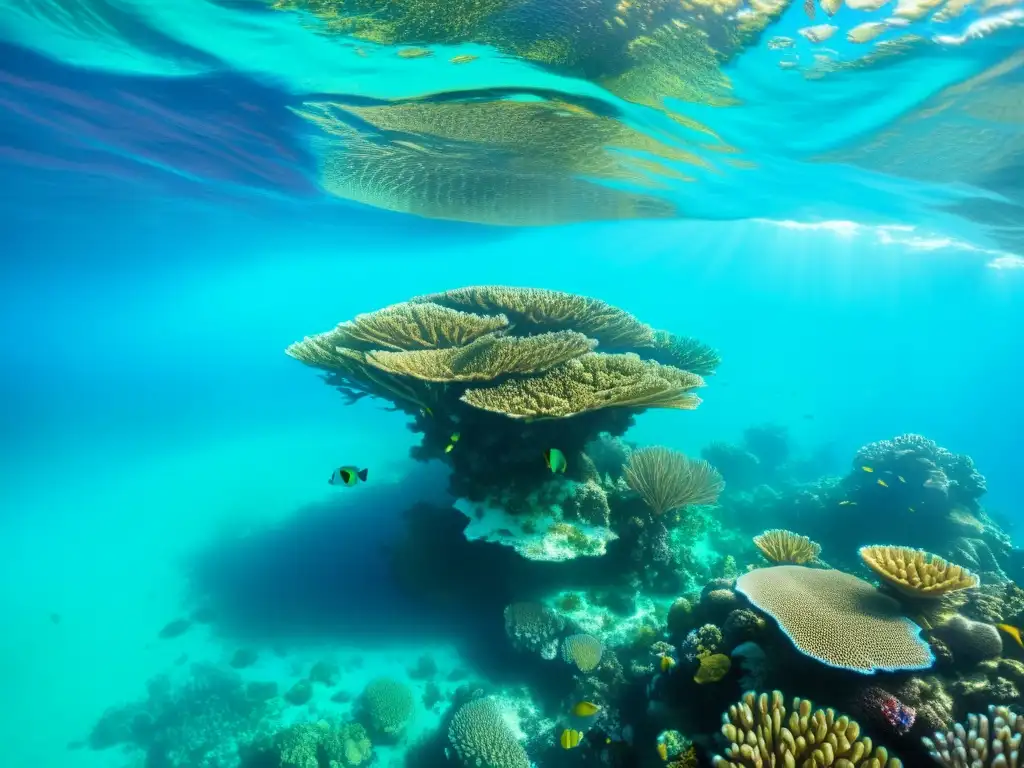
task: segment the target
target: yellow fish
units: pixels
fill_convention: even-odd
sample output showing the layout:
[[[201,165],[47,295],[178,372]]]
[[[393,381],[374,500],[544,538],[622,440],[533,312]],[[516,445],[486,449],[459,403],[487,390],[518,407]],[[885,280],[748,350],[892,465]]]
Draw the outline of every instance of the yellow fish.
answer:
[[[660,741],[657,746],[657,751],[660,758],[664,761],[668,762],[668,753],[666,744]]]
[[[1022,634],[1020,629],[1011,625],[1005,624],[996,624],[996,627],[1011,636],[1015,640],[1017,644],[1024,648],[1024,639],[1022,639]]]
[[[670,656],[666,655],[662,655],[660,661],[660,668],[662,672],[667,672],[673,668],[676,663],[674,659]]]
[[[564,749],[570,749],[578,746],[582,742],[583,735],[580,731],[572,729],[564,729],[561,734],[560,739],[560,746]]]
[[[861,469],[865,472],[870,473],[874,472],[874,468],[867,466],[862,466]]]
[[[461,432],[456,432],[451,435],[450,439],[450,443],[446,446],[445,451],[446,454],[451,452],[459,440],[461,436]]]
[[[446,454],[451,452],[455,446],[453,445],[455,444],[451,443],[446,446],[445,451]]]
[[[888,485],[884,480],[880,479],[879,478],[877,482],[880,486],[887,487],[888,487]]]
[[[573,706],[572,710],[572,714],[579,717],[589,717],[594,715],[600,711],[600,707],[588,701],[580,701]]]

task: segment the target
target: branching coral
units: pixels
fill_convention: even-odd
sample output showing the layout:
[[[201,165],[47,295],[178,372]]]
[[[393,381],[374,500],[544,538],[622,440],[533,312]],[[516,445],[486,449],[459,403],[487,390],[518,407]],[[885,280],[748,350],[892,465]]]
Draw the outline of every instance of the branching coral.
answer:
[[[902,593],[914,598],[939,598],[951,592],[977,587],[979,583],[978,578],[965,568],[949,563],[941,557],[919,550],[896,546],[867,546],[859,548],[859,554],[866,565],[887,584]]]
[[[1017,768],[1020,764],[1020,751],[1024,737],[1024,715],[1015,714],[1004,706],[989,706],[988,715],[970,714],[966,724],[956,723],[952,730],[945,733],[937,732],[934,739],[924,737],[922,741],[935,761],[947,768]]]
[[[536,652],[548,660],[555,658],[558,648],[558,639],[564,627],[564,620],[556,613],[542,604],[530,602],[519,602],[508,605],[504,611],[506,633],[516,648]]]
[[[753,538],[754,543],[766,559],[776,564],[793,564],[800,565],[816,560],[822,548],[807,537],[782,529],[773,529],[764,532]]]
[[[399,681],[388,678],[376,678],[368,683],[360,698],[359,709],[366,721],[366,725],[376,739],[395,741],[401,738],[413,714],[414,704],[412,693],[407,685]]]
[[[924,669],[932,666],[933,659],[929,646],[919,635],[920,628],[902,615],[898,602],[880,593],[869,583],[851,575],[838,571],[788,565],[757,569],[739,577],[735,588],[747,597],[753,605],[773,618],[799,651],[825,664],[868,674],[880,671]]]
[[[651,357],[659,362],[704,376],[713,375],[721,361],[719,354],[715,349],[693,337],[686,337],[659,330],[654,332]]]
[[[410,351],[371,351],[366,353],[366,362],[386,372],[434,382],[489,381],[505,375],[540,373],[558,364],[592,351],[596,342],[575,331],[559,331],[524,337],[491,334],[483,336],[464,346]]]
[[[336,346],[365,350],[378,349],[408,350],[449,348],[466,345],[488,334],[508,329],[508,319],[502,315],[481,315],[455,310],[435,304],[404,302],[369,313],[357,315],[353,320],[341,324],[330,334]]]
[[[811,701],[794,698],[789,713],[781,692],[775,690],[771,695],[748,692],[740,702],[731,706],[723,718],[722,733],[729,744],[725,751],[725,757],[715,756],[712,761],[715,768],[761,768],[765,766],[801,766],[805,768],[900,768],[902,763],[881,747],[874,748],[871,739],[861,735],[858,723],[829,709],[814,709]]]
[[[474,286],[413,298],[411,302],[429,302],[461,310],[482,311],[488,314],[501,313],[508,316],[519,332],[532,333],[555,330],[575,330],[597,340],[603,348],[649,346],[654,340],[653,330],[629,313],[600,300],[565,292],[542,289],[505,286]]]
[[[691,460],[681,453],[664,447],[657,446],[640,449],[632,453],[625,468],[625,477],[631,488],[640,494],[656,516],[689,504],[713,504],[724,486],[724,482],[714,468],[705,460]]]
[[[530,762],[525,751],[502,716],[496,703],[491,698],[482,698],[465,703],[455,714],[448,729],[448,738],[453,750],[465,768],[529,768]]]
[[[569,417],[589,411],[613,407],[626,408],[663,408],[693,410],[699,405],[700,399],[690,391],[705,384],[699,376],[651,361],[645,361],[633,353],[611,355],[600,353],[591,353],[559,365],[536,377],[512,380],[488,389],[468,389],[462,397],[462,401],[477,408],[502,414],[511,418],[526,420]]]

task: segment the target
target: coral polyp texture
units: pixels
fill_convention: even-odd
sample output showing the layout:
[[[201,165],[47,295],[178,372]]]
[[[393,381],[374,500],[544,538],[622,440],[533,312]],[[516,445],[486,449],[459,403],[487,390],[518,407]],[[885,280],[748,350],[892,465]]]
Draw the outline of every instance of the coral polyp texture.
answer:
[[[830,709],[813,709],[812,702],[795,697],[789,710],[781,692],[773,690],[772,694],[747,692],[737,704],[732,705],[723,717],[722,733],[729,744],[723,757],[716,755],[713,759],[714,768],[758,768],[778,766],[809,768],[902,768],[899,758],[890,756],[884,747],[874,747],[870,738],[861,734],[859,723]]]
[[[878,671],[914,670],[930,668],[935,660],[928,645],[920,636],[921,628],[904,616],[897,601],[881,593],[866,581],[839,571],[791,565],[755,569],[737,578],[736,587],[758,609],[774,619],[800,652],[827,665],[868,674]]]
[[[934,739],[924,737],[922,741],[934,760],[947,768],[1017,768],[1024,765],[1020,752],[1024,735],[1024,715],[1016,714],[1004,706],[989,706],[987,714],[969,714],[966,724],[957,723],[946,733],[936,732]]]
[[[656,516],[690,504],[714,504],[724,486],[721,476],[707,461],[690,459],[680,452],[659,446],[638,449],[631,454],[625,468],[625,478],[630,487],[640,495]]]
[[[491,698],[481,698],[466,703],[457,710],[448,729],[448,740],[461,765],[467,768],[529,768],[530,764],[527,754],[502,716],[497,704]]]
[[[859,553],[864,563],[881,579],[892,588],[911,597],[924,598],[939,598],[952,592],[977,587],[980,579],[965,568],[948,562],[941,557],[923,551],[905,547],[876,545],[861,547]]]
[[[595,669],[600,663],[603,652],[603,645],[599,639],[587,634],[576,634],[566,638],[562,648],[563,658],[566,662],[575,665],[581,672],[589,672]]]
[[[508,605],[504,611],[506,633],[516,649],[539,653],[544,659],[553,660],[557,654],[560,635],[564,627],[564,619],[551,609],[539,603],[527,602],[519,602]]]
[[[410,428],[423,437],[410,453],[417,460],[439,460],[451,467],[450,488],[458,509],[473,521],[465,537],[502,543],[531,560],[558,560],[605,554],[605,545],[623,534],[608,506],[615,479],[606,487],[586,450],[604,433],[610,441],[626,432],[636,415],[647,409],[691,410],[701,402],[694,392],[705,384],[701,374],[679,367],[683,363],[710,373],[719,360],[716,352],[696,340],[656,331],[626,311],[598,299],[552,290],[503,286],[475,286],[421,296],[365,314],[287,347],[287,354],[323,372],[325,380],[352,402],[368,397],[382,400],[411,418]],[[683,464],[691,504],[713,498],[717,474],[700,462]],[[556,448],[564,459],[554,475],[544,457]]]
[[[793,564],[800,565],[817,560],[821,550],[820,546],[807,537],[782,529],[772,529],[754,537],[753,541],[766,559],[776,564]]]

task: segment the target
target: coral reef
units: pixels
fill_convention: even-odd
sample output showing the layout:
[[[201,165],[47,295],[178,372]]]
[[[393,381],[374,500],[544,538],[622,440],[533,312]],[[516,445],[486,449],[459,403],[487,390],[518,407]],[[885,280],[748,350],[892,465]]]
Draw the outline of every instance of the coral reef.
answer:
[[[388,678],[376,678],[367,684],[358,700],[358,711],[372,737],[382,742],[394,742],[401,739],[414,713],[414,700],[412,692],[405,683]]]
[[[926,552],[905,547],[889,546],[868,546],[859,548],[859,553],[865,564],[889,586],[911,597],[939,598],[949,593],[978,586],[978,578],[960,566],[949,563],[940,557]]]
[[[936,762],[948,768],[1016,768],[1021,744],[1024,739],[1024,716],[1013,713],[1006,707],[990,706],[987,715],[970,714],[965,724],[956,723],[951,731],[936,733],[934,740],[924,736],[923,742]]]
[[[802,565],[816,560],[821,550],[820,546],[806,537],[783,529],[771,529],[753,538],[754,543],[767,560],[775,564],[789,564]]]
[[[935,660],[927,643],[919,637],[920,628],[901,614],[899,604],[859,578],[836,570],[813,569],[802,566],[775,566],[749,572],[738,578],[736,588],[757,608],[773,618],[801,652],[828,665],[870,674],[878,670],[912,670],[930,668]]]
[[[717,768],[757,768],[762,765],[811,766],[830,767],[854,766],[858,768],[899,768],[903,764],[881,747],[873,747],[871,739],[861,735],[858,723],[829,709],[814,709],[810,701],[794,698],[788,712],[782,693],[775,691],[770,694],[749,692],[723,716],[722,733],[729,745],[725,751],[725,757],[715,756],[712,763]]]
[[[504,720],[496,703],[491,698],[481,698],[463,704],[455,714],[448,729],[448,738],[452,749],[464,768],[529,768],[530,762],[525,751]]]
[[[540,603],[513,603],[506,607],[504,612],[506,633],[516,648],[537,653],[544,659],[553,660],[558,653],[559,639],[565,625],[563,617]]]
[[[690,504],[714,504],[724,485],[721,477],[709,463],[703,460],[691,460],[681,453],[664,447],[656,446],[633,451],[625,467],[625,478],[630,487],[639,494],[657,516]]]

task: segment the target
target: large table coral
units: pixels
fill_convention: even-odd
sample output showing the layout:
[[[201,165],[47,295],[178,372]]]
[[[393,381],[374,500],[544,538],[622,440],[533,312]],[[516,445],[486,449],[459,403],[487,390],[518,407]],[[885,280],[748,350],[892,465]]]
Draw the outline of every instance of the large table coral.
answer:
[[[934,659],[927,643],[920,636],[921,628],[903,616],[898,603],[855,576],[835,570],[816,569],[793,565],[755,569],[739,577],[735,587],[757,608],[773,618],[799,651],[827,665],[869,674],[879,671],[915,670],[932,667]]]
[[[635,415],[650,408],[689,410],[701,403],[695,392],[717,365],[718,353],[694,339],[656,330],[624,310],[597,299],[559,291],[501,286],[475,286],[421,296],[345,321],[330,331],[306,338],[288,347],[287,354],[324,372],[326,380],[353,401],[366,397],[381,398],[413,419],[412,429],[424,436],[413,458],[442,460],[452,468],[451,490],[461,501],[459,507],[475,521],[474,535],[510,544],[534,559],[563,559],[568,556],[603,554],[605,543],[619,535],[608,527],[630,520],[631,515],[610,515],[606,488],[584,449],[602,434],[623,435]],[[564,472],[553,474],[543,457],[554,448],[565,457]],[[690,502],[714,500],[714,493]],[[480,517],[496,524],[478,526]],[[709,466],[704,474],[718,477]]]

